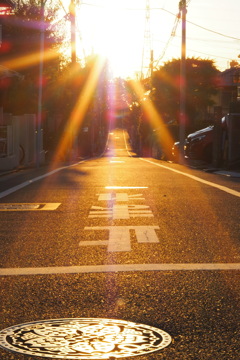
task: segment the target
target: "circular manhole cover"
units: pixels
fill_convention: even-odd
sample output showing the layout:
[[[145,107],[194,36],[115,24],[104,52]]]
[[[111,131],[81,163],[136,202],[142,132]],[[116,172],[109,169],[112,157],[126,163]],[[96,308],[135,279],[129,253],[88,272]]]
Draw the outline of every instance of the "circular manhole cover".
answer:
[[[164,348],[171,343],[171,338],[169,334],[157,328],[146,325],[114,319],[84,318],[78,318],[74,319],[62,319],[46,320],[16,325],[0,331],[0,346],[8,350],[29,355],[60,359],[103,359],[127,357],[150,353]]]

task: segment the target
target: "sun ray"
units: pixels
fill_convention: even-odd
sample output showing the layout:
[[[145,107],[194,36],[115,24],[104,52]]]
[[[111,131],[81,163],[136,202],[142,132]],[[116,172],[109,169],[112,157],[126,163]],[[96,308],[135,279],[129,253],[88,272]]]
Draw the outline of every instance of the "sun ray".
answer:
[[[38,52],[32,53],[16,58],[4,61],[2,65],[7,68],[20,70],[25,68],[29,66],[33,66],[38,64],[40,60],[40,51]],[[59,54],[55,51],[51,49],[52,50],[44,51],[43,59],[44,63],[55,58],[59,56]]]
[[[105,57],[98,57],[90,73],[85,85],[83,89],[80,93],[75,105],[69,118],[67,122],[61,138],[58,145],[53,158],[53,166],[63,157],[63,154],[66,154],[66,151],[71,148],[73,139],[79,131],[92,98],[94,91],[96,88],[101,71],[105,63]]]
[[[157,139],[159,143],[162,147],[164,151],[164,152],[167,156],[167,158],[171,158],[171,149],[172,145],[174,142],[173,138],[168,129],[163,119],[155,107],[153,103],[149,97],[145,95],[145,91],[143,87],[139,81],[133,80],[130,83],[133,89],[137,95],[139,99],[143,99],[141,103],[143,110],[146,115],[147,119],[151,125],[153,129],[157,129],[161,130],[157,132]]]

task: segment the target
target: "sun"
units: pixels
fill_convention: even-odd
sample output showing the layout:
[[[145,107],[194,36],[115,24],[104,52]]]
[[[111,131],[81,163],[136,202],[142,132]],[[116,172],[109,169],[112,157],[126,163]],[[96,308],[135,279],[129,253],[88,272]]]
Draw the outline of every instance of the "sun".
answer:
[[[140,71],[141,67],[142,51],[142,47],[141,40],[143,43],[144,37],[143,29],[144,19],[144,14],[145,13],[128,9],[126,0],[121,2],[110,0],[101,1],[101,6],[88,8],[81,6],[79,13],[79,23],[81,26],[82,39],[85,50],[88,49],[87,52],[92,52],[106,58],[114,76],[129,76],[135,72]],[[85,10],[85,16],[82,14]]]

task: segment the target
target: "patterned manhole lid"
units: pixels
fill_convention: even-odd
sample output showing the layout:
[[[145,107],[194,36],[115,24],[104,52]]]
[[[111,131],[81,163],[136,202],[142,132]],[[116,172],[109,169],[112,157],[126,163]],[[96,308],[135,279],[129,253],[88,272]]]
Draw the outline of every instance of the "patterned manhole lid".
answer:
[[[171,338],[169,334],[157,328],[146,325],[114,319],[84,318],[78,318],[74,319],[62,319],[46,320],[16,325],[0,331],[0,346],[8,350],[24,354],[59,359],[100,359],[119,358],[147,354],[164,348],[171,343]]]

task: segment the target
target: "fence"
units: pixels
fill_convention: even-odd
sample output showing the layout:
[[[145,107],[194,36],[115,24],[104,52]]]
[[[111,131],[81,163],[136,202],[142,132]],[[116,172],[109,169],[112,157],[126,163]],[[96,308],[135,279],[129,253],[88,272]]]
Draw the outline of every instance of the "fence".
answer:
[[[37,160],[37,151],[38,151],[40,162],[40,164],[43,164],[45,160],[45,153],[43,149],[43,140],[42,142],[43,135],[41,129],[40,142],[37,150],[36,141],[37,134],[36,127],[36,116],[33,114],[26,114],[22,116],[13,116],[9,114],[4,114],[1,119],[0,132],[0,171],[12,170],[17,168],[21,165],[26,167],[35,165]]]

